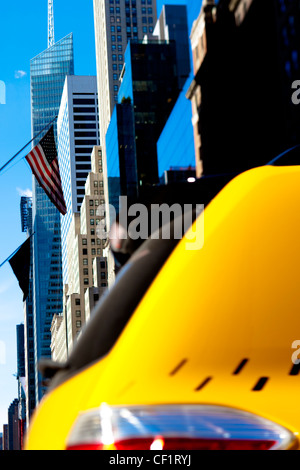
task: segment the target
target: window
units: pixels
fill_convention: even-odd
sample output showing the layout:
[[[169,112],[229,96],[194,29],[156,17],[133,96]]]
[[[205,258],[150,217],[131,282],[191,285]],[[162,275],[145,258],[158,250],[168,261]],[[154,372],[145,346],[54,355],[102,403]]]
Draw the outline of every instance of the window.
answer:
[[[88,269],[86,268],[83,269],[83,273],[86,277],[89,273],[88,272]]]
[[[83,255],[87,255],[88,253],[87,249],[83,249]]]
[[[75,299],[75,305],[80,305],[80,299]]]
[[[94,200],[90,199],[92,200],[89,200],[89,204],[90,206],[94,206]]]
[[[82,239],[82,243],[83,245],[87,245],[87,239]]]
[[[94,248],[91,249],[91,254],[94,255],[96,255],[96,249]]]
[[[81,311],[80,310],[76,310],[75,315],[76,313],[76,317],[80,317],[81,315]]]
[[[95,223],[94,219],[90,219],[90,225],[93,225],[91,226],[95,225]]]
[[[85,258],[83,260],[83,265],[88,265],[88,260],[89,259]]]
[[[76,323],[76,327],[79,328],[81,327],[81,320],[77,320]]]
[[[84,285],[89,285],[89,279],[88,278],[84,278]]]

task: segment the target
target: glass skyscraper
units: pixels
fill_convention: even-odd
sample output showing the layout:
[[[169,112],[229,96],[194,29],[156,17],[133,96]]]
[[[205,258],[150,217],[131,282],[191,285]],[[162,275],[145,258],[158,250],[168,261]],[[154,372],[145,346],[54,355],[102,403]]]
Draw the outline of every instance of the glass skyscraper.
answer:
[[[191,45],[189,45],[190,63],[190,73],[179,96],[176,104],[168,120],[164,129],[161,134],[157,144],[159,175],[160,179],[164,175],[164,171],[167,171],[173,168],[182,168],[195,167],[195,155],[194,138],[192,122],[192,108],[191,103],[186,96],[187,91],[194,77],[193,70]],[[187,9],[188,29],[190,35],[193,23],[199,15],[202,3],[202,0],[182,0],[182,4],[185,4]],[[168,6],[166,10],[174,11],[174,7]]]
[[[35,341],[35,352],[36,392],[36,401],[40,400],[43,394],[43,388],[38,377],[38,361],[42,358],[51,358],[51,336],[50,329],[53,315],[62,312],[63,289],[62,280],[62,268],[60,214],[33,176],[33,198],[32,219],[34,236],[33,237],[33,310]],[[31,80],[31,101],[32,137],[36,136],[46,125],[58,115],[66,75],[74,75],[73,35],[69,34],[31,60],[30,66]],[[32,142],[36,145],[48,128]],[[57,138],[57,127],[55,121],[54,126],[55,137]]]

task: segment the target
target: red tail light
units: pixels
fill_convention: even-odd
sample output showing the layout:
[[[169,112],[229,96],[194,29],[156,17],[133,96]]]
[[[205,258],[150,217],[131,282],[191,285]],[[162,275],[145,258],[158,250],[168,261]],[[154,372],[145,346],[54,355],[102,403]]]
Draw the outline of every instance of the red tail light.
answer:
[[[233,409],[217,406],[198,405],[109,407],[103,404],[100,408],[80,415],[69,437],[67,445],[67,450],[196,450],[272,450],[292,448],[296,441],[295,436],[288,430],[270,421],[252,414]]]

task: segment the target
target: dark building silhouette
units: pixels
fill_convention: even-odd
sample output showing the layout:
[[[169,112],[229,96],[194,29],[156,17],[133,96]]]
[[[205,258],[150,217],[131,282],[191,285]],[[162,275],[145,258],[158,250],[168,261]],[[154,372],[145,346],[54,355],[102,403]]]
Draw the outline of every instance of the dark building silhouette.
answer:
[[[299,79],[300,53],[300,13],[298,2],[283,0],[220,0],[217,5],[213,0],[203,1],[203,5],[199,18],[195,23],[191,35],[195,77],[186,96],[192,100],[197,176],[235,171],[242,171],[252,167],[266,164],[286,149],[300,143],[300,106],[296,106],[292,100],[292,86],[295,80]]]
[[[122,82],[119,91],[118,97],[119,101],[114,110],[106,136],[106,141],[108,160],[108,174],[110,203],[115,200],[117,195],[127,195],[132,203],[142,194],[145,188],[150,187],[159,183],[156,143],[173,108],[179,94],[176,47],[174,41],[160,41],[152,40],[147,42],[131,41],[128,45],[125,55],[125,64],[121,78]],[[119,189],[117,184],[119,177]]]
[[[18,407],[19,403],[18,399],[15,399],[11,404],[9,407],[8,412],[8,450],[21,450],[20,439],[20,422],[18,412]]]

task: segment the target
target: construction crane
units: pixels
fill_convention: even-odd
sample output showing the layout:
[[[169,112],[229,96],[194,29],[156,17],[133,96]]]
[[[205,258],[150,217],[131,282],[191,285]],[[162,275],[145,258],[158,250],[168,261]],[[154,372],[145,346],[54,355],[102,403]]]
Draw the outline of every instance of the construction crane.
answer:
[[[53,0],[48,0],[48,48],[52,47],[55,43],[54,32],[54,15],[53,4]]]

